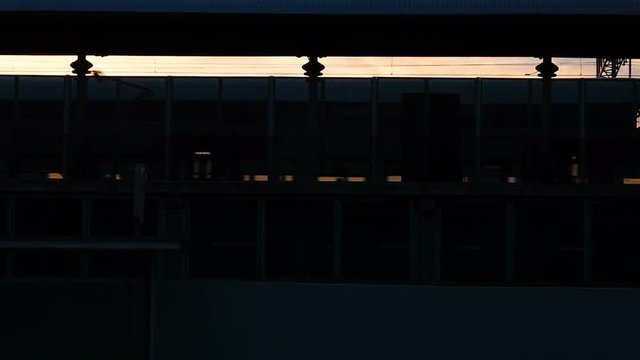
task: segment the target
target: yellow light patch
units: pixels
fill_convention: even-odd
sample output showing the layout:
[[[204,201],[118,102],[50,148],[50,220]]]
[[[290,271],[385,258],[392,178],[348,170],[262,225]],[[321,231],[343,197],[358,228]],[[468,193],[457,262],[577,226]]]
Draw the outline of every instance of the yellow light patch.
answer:
[[[54,180],[62,180],[64,177],[64,175],[60,173],[48,173],[47,175],[47,179]]]

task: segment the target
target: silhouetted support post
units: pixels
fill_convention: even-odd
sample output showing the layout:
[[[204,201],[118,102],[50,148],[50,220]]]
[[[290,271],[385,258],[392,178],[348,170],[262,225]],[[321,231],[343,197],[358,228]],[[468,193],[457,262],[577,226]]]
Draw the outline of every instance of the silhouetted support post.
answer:
[[[143,234],[143,229],[145,209],[145,199],[147,175],[146,172],[145,165],[141,163],[135,165],[134,176],[133,210],[134,229],[136,237],[141,237]]]
[[[259,199],[257,207],[257,244],[256,248],[257,266],[257,276],[258,280],[266,280],[266,211],[266,201],[263,199]]]
[[[147,297],[147,312],[146,316],[147,324],[146,323],[147,333],[146,356],[147,360],[155,360],[155,348],[156,310],[156,280],[158,276],[158,260],[159,254],[155,253],[152,253],[149,265],[146,287]]]
[[[507,262],[506,274],[507,282],[511,283],[515,281],[515,235],[516,229],[515,208],[515,204],[514,200],[508,200],[507,205],[507,229],[506,264]]]
[[[419,280],[419,249],[420,249],[418,241],[418,225],[417,204],[416,199],[409,201],[409,237],[410,235],[409,244],[410,268],[410,281],[413,283],[417,283]]]
[[[333,261],[332,276],[334,280],[340,279],[342,275],[342,203],[340,199],[336,199],[333,203]]]
[[[5,270],[4,268],[5,277],[9,278],[13,277],[13,273],[15,254],[13,253],[6,253],[5,256]]]
[[[433,239],[432,266],[432,281],[436,283],[441,282],[441,273],[442,267],[441,263],[442,251],[443,222],[443,214],[442,203],[440,199],[435,199],[435,207],[433,217],[433,224],[432,228],[433,234],[432,233]]]
[[[583,280],[585,284],[591,284],[593,277],[593,252],[592,221],[593,203],[591,199],[588,199],[583,201]]]
[[[81,54],[76,61],[71,63],[72,71],[76,76],[76,111],[75,121],[70,126],[71,138],[74,140],[72,144],[73,148],[80,148],[74,155],[76,158],[76,165],[75,172],[81,176],[86,175],[87,170],[83,168],[88,166],[85,161],[79,161],[78,156],[84,159],[88,156],[85,146],[84,135],[86,116],[86,103],[88,90],[87,79],[86,75],[90,73],[89,69],[94,65],[86,60],[86,56]],[[80,154],[77,152],[84,152],[84,154]]]
[[[324,67],[318,60],[318,56],[309,56],[309,62],[302,66],[305,71],[304,75],[308,76],[307,80],[309,89],[308,94],[309,97],[306,136],[307,141],[304,145],[306,156],[302,159],[303,163],[303,170],[301,174],[305,180],[312,181],[314,177],[318,175],[317,172],[319,160],[319,143],[318,139],[319,127],[319,98],[318,93],[320,81],[317,77],[322,76],[322,71]]]
[[[370,144],[370,163],[369,180],[372,181],[378,180],[378,142],[378,82],[379,84],[378,78],[371,78],[371,88],[370,101],[371,105]]]
[[[63,174],[67,174],[68,170],[68,154],[70,145],[69,130],[71,115],[71,80],[69,76],[65,76],[63,84],[63,97],[64,101],[63,124],[63,161],[62,170]]]
[[[552,84],[551,79],[556,76],[557,66],[553,64],[550,56],[543,57],[543,62],[537,65],[535,69],[539,72],[538,76],[542,78],[542,101],[543,101],[541,114],[542,118],[542,122],[543,134],[540,145],[540,151],[542,156],[538,157],[538,166],[542,162],[546,162],[551,161],[551,152],[552,120]],[[544,174],[537,174],[540,176],[549,176],[548,170],[542,170],[550,168],[546,166],[540,167]]]
[[[165,180],[169,180],[171,177],[171,173],[173,169],[172,162],[172,156],[171,156],[173,144],[172,118],[173,92],[173,78],[167,76],[165,83],[165,106],[164,133],[165,137],[164,142],[164,160]]]
[[[587,130],[585,110],[586,106],[586,85],[583,78],[579,83],[579,157],[578,162],[579,166],[578,171],[578,182],[582,183],[588,181],[587,157],[588,153],[587,140]]]
[[[482,132],[482,80],[479,78],[475,78],[475,88],[474,111],[475,129],[474,133],[475,137],[474,165],[475,173],[475,180],[477,181],[481,179],[483,175],[481,162],[482,154],[481,142]]]
[[[274,163],[275,159],[274,153],[275,149],[275,89],[276,84],[274,77],[269,77],[268,82],[268,98],[267,131],[267,169],[268,179],[270,182],[277,181],[275,171],[275,167]]]

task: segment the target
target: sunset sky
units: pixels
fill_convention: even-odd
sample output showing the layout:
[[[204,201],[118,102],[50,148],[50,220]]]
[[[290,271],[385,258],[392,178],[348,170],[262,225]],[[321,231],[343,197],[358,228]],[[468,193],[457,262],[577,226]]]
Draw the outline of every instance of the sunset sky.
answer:
[[[339,57],[329,57],[320,59],[326,67],[323,75],[340,77],[351,76],[357,77],[386,76],[397,76],[420,77],[425,76],[450,77],[536,77],[535,67],[541,60],[536,58],[491,58],[483,57],[449,58],[372,57],[349,58]],[[114,56],[101,57],[89,56],[88,60],[94,64],[93,70],[99,71],[106,76],[297,76],[304,75],[301,67],[307,60],[306,58],[286,57],[200,57]],[[76,59],[72,56],[0,56],[0,74],[71,75],[70,63]],[[595,59],[558,58],[553,60],[560,68],[557,77],[594,77],[596,72]],[[621,77],[628,77],[628,68],[623,68],[620,73]],[[633,68],[633,76],[640,76],[640,71]]]

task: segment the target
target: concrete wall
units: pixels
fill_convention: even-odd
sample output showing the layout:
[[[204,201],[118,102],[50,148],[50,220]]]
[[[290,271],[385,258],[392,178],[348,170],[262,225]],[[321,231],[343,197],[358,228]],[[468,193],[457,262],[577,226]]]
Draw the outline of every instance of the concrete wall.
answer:
[[[494,359],[640,359],[640,289],[442,287],[422,286],[260,283],[188,281],[184,282],[163,282],[158,285],[157,310],[156,355],[158,360],[241,359],[332,359]]]

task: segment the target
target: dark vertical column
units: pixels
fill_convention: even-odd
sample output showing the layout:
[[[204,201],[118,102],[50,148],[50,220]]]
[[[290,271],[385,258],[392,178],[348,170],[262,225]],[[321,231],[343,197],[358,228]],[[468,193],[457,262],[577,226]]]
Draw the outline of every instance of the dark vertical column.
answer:
[[[94,65],[86,60],[86,56],[82,54],[78,55],[78,59],[71,63],[71,67],[73,68],[72,72],[77,75],[76,79],[77,83],[77,101],[76,105],[77,119],[81,121],[85,119],[85,108],[87,96],[87,79],[86,75],[90,73],[89,69]]]
[[[507,201],[507,234],[506,255],[507,259],[506,264],[506,274],[507,282],[511,283],[515,281],[516,276],[515,267],[516,225],[515,227],[516,221],[515,204],[514,200],[511,199]]]
[[[5,158],[7,162],[7,169],[10,177],[13,178],[18,174],[20,166],[19,159],[18,135],[17,126],[19,119],[19,110],[20,103],[19,99],[20,91],[20,77],[14,75],[13,80],[14,80],[13,89],[13,110],[9,122],[9,140],[7,145],[6,143],[6,151]]]
[[[13,277],[13,273],[15,254],[13,253],[6,253],[5,256],[5,269],[4,269],[6,278],[7,277]]]
[[[275,161],[274,155],[275,147],[275,92],[276,83],[274,77],[269,77],[268,82],[268,97],[267,130],[267,172],[269,181],[277,181],[275,171],[274,161]]]
[[[533,89],[534,85],[533,80],[528,80],[527,83],[527,115],[526,113],[527,119],[527,132],[528,134],[532,134],[534,128],[533,117],[534,110],[533,107],[533,95],[534,91]]]
[[[559,69],[553,64],[550,56],[545,56],[542,63],[535,67],[539,72],[538,76],[542,78],[542,102],[541,120],[543,132],[539,147],[539,151],[536,157],[536,164],[538,178],[546,179],[553,178],[551,162],[553,161],[551,148],[552,128],[552,78],[556,76],[555,72]]]
[[[223,112],[224,90],[224,83],[222,78],[217,79],[217,97],[216,105],[217,123],[222,125],[223,121]]]
[[[481,161],[482,155],[481,151],[482,121],[482,80],[479,78],[475,78],[475,85],[474,89],[475,93],[474,102],[474,110],[475,132],[474,130],[475,140],[474,169],[476,182],[482,177]]]
[[[10,241],[15,239],[15,194],[9,194],[8,199],[6,203],[6,221],[7,237]],[[13,275],[14,264],[15,254],[11,252],[5,254],[5,269],[4,269],[6,277],[12,277]]]
[[[90,73],[89,69],[93,66],[90,62],[86,60],[86,55],[80,54],[78,59],[71,63],[72,71],[76,75],[76,98],[75,119],[70,125],[70,129],[71,145],[73,149],[74,165],[74,176],[81,177],[88,175],[92,160],[90,155],[89,146],[85,139],[86,121],[86,104],[88,93],[88,85],[86,75]]]
[[[64,104],[63,121],[63,160],[62,171],[65,176],[68,172],[68,165],[69,140],[69,131],[71,116],[71,79],[69,76],[65,76],[63,86],[63,100]]]
[[[304,180],[309,181],[313,181],[314,177],[318,175],[317,171],[319,167],[319,121],[320,117],[319,96],[319,86],[322,81],[318,79],[322,74],[324,67],[318,60],[318,56],[309,56],[309,61],[302,67],[305,71],[304,75],[308,76],[307,80],[309,89],[308,96],[309,96],[307,120],[306,135],[307,140],[305,155],[305,160],[301,167],[302,169],[301,174]]]
[[[156,280],[158,276],[158,253],[151,253],[150,256],[148,277],[146,290],[147,290],[147,334],[147,343],[146,356],[147,360],[155,360],[155,347],[156,311]]]
[[[583,201],[583,280],[585,284],[591,284],[593,279],[593,252],[592,223],[593,202],[590,198]]]
[[[443,226],[443,214],[442,203],[440,199],[436,199],[435,207],[435,211],[433,215],[433,253],[432,268],[432,281],[437,283],[441,281],[441,277],[442,263],[441,259],[442,255],[442,248]]]
[[[266,280],[266,200],[261,199],[258,200],[257,213],[257,241],[256,245],[257,257],[257,276],[259,280]]]
[[[372,78],[371,81],[370,95],[371,111],[370,138],[370,172],[369,177],[371,181],[376,181],[380,175],[378,169],[378,159],[379,161],[378,152],[378,98],[379,94],[378,90],[379,78]]]
[[[588,136],[585,112],[586,104],[586,84],[583,78],[579,83],[579,160],[578,179],[581,183],[588,180],[588,172],[587,165],[588,167],[587,155],[588,157],[587,136]]]
[[[421,118],[422,124],[421,128],[422,134],[422,139],[426,141],[426,145],[423,149],[424,153],[422,168],[426,169],[427,174],[433,175],[433,170],[435,163],[433,160],[434,152],[434,144],[436,147],[433,131],[430,129],[435,125],[430,116],[431,107],[430,106],[430,84],[428,79],[424,79],[423,85],[422,108],[422,114]]]
[[[335,199],[333,203],[333,267],[332,274],[334,279],[337,280],[341,278],[342,274],[342,201],[339,199]]]
[[[82,197],[82,226],[81,232],[84,239],[88,239],[90,235],[90,229],[91,207],[91,199],[87,194]]]
[[[418,231],[418,221],[417,208],[416,200],[412,200],[408,202],[409,208],[409,246],[410,268],[410,281],[414,283],[418,282],[419,278],[419,256]]]
[[[15,239],[15,227],[16,217],[15,212],[16,198],[15,194],[11,193],[8,197],[7,204],[7,221],[6,225],[7,233],[7,237],[10,241]]]
[[[173,143],[172,116],[173,94],[173,77],[167,77],[165,81],[165,107],[164,130],[164,144],[165,180],[169,180],[171,177],[172,166],[171,155]]]

